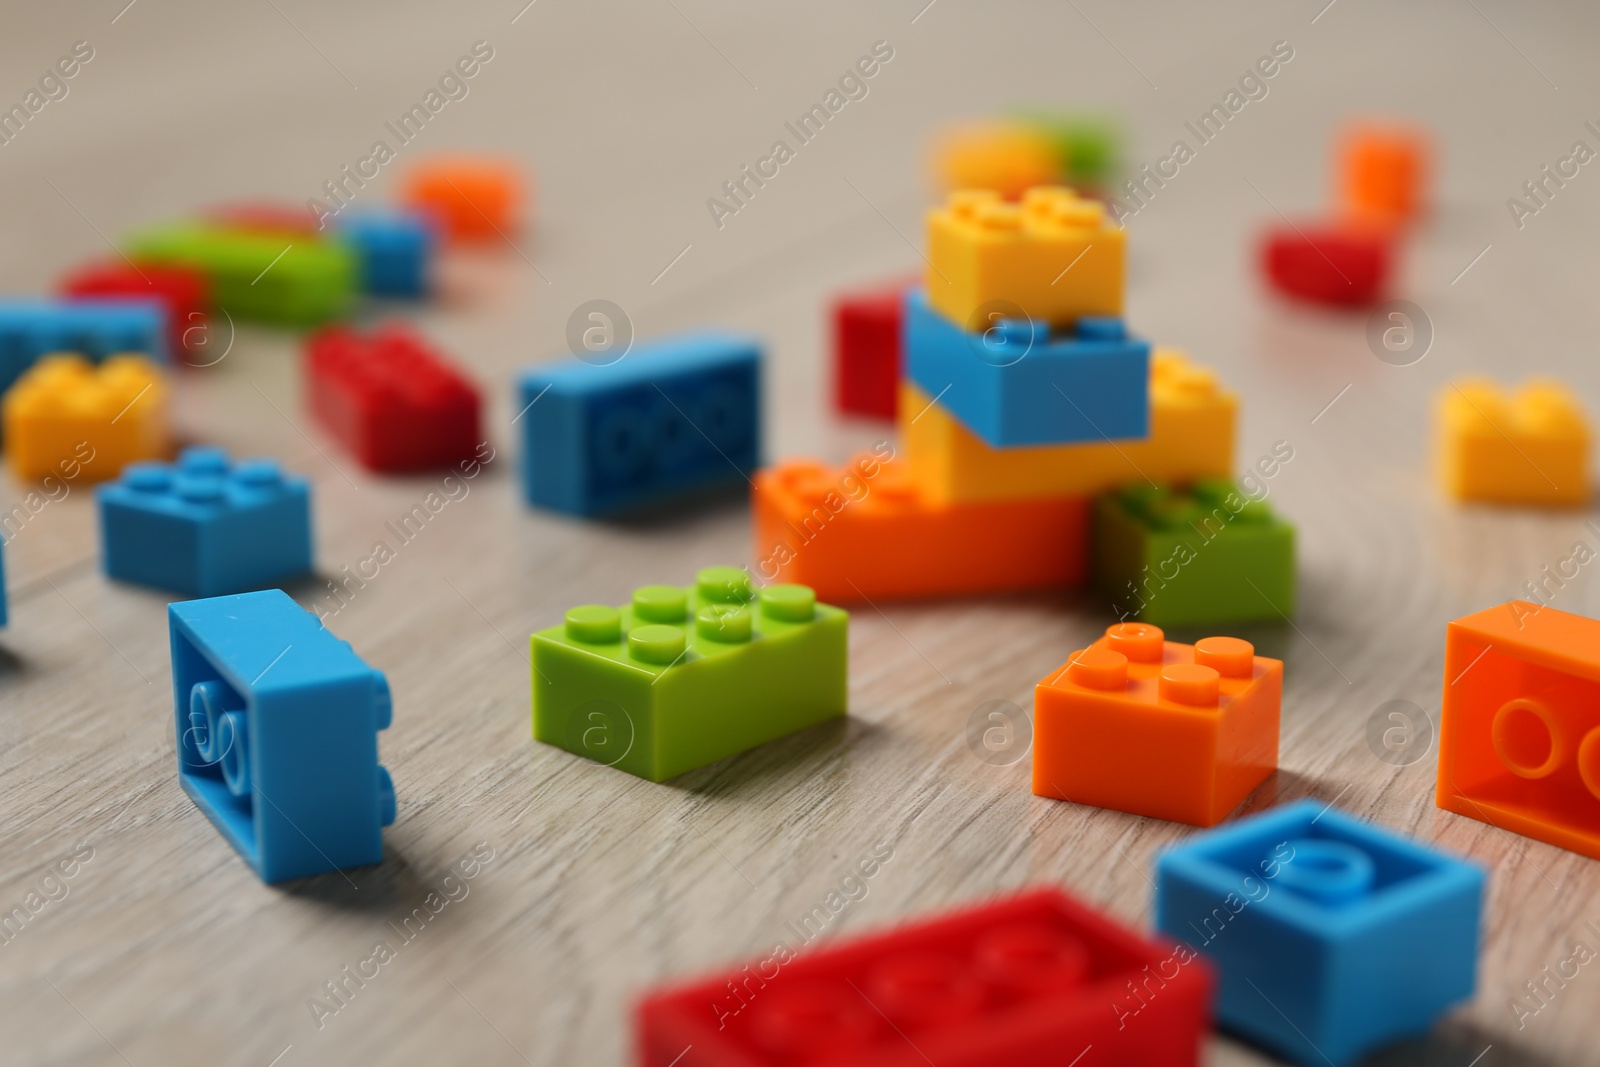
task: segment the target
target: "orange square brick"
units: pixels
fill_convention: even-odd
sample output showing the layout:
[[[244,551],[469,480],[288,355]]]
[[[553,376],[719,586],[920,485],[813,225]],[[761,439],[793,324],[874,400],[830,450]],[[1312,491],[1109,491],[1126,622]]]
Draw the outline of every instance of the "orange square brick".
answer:
[[[441,156],[420,161],[409,169],[402,184],[401,201],[410,207],[434,216],[448,239],[456,241],[480,241],[512,236],[521,228],[525,206],[524,176],[516,163],[495,157]]]
[[[1447,627],[1436,804],[1441,808],[1600,860],[1600,622],[1526,601],[1512,601],[1451,622]]]
[[[1086,573],[1089,502],[1086,498],[1057,498],[950,504],[933,503],[916,489],[904,464],[867,455],[840,469],[809,460],[792,460],[756,474],[752,496],[757,572],[763,580],[810,585],[820,599],[841,603],[1048,588],[1081,583]]]
[[[1035,687],[1033,792],[1038,795],[1200,826],[1215,826],[1277,768],[1283,663],[1254,655],[1253,645],[1235,637],[1208,637],[1192,645],[1166,641],[1160,628],[1141,623],[1118,623]]]
[[[1402,224],[1412,221],[1427,210],[1426,184],[1429,179],[1431,149],[1428,136],[1421,128],[1400,124],[1369,121],[1352,125],[1344,131],[1339,141],[1337,163],[1340,202],[1346,213],[1359,219]]]

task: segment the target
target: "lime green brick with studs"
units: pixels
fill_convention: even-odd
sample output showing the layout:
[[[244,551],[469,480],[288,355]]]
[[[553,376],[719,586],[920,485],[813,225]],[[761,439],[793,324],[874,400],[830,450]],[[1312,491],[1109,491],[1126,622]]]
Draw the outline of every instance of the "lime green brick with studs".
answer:
[[[847,611],[817,602],[811,587],[777,584],[756,590],[747,572],[730,566],[702,569],[692,587],[653,585],[636,589],[629,606],[579,606],[567,611],[563,625],[534,633],[531,638],[533,735],[537,740],[653,781],[662,781],[847,713]]]
[[[127,241],[123,249],[134,261],[192,268],[207,277],[211,288],[210,300],[234,318],[294,326],[311,326],[349,314],[358,279],[355,254],[342,244],[303,234],[261,233],[197,223],[178,223],[138,232]]]
[[[1093,191],[1111,191],[1118,175],[1122,135],[1117,125],[1109,116],[1025,108],[1018,116],[1049,138],[1056,148],[1065,180],[1072,186]]]
[[[1119,615],[1161,626],[1190,626],[1287,618],[1293,615],[1295,592],[1295,531],[1262,500],[1249,499],[1231,480],[1206,480],[1186,488],[1135,486],[1102,496],[1096,501],[1093,556],[1096,581]]]

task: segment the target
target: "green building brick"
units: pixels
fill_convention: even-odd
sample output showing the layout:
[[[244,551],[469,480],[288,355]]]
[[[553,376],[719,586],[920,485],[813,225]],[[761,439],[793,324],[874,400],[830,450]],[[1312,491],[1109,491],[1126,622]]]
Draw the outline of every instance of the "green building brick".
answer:
[[[1293,614],[1295,582],[1294,528],[1276,516],[1264,501],[1249,500],[1230,480],[1201,481],[1188,490],[1140,486],[1101,496],[1095,504],[1094,567],[1097,582],[1119,613],[1162,627],[1279,619]]]
[[[123,248],[133,260],[188,267],[206,275],[211,285],[211,300],[235,318],[293,326],[310,326],[347,315],[358,285],[358,267],[353,252],[342,244],[306,235],[257,233],[198,223],[180,223],[136,233]]]
[[[630,606],[581,606],[567,611],[564,624],[531,636],[533,732],[535,739],[653,781],[661,781],[847,713],[847,611],[817,602],[809,586],[773,585],[755,592],[747,572],[730,566],[701,570],[693,587],[656,585],[635,589]]]
[[[1118,174],[1121,136],[1117,125],[1108,118],[1085,114],[1043,110],[1025,110],[1017,116],[1046,135],[1056,146],[1066,183],[1075,187],[1093,190],[1107,190]]]

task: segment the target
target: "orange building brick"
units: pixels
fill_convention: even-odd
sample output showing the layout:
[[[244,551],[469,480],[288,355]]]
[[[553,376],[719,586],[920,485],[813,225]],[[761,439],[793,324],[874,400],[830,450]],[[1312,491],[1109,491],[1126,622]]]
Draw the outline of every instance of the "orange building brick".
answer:
[[[1431,152],[1429,138],[1420,128],[1402,124],[1369,121],[1351,125],[1341,135],[1337,152],[1339,199],[1345,213],[1358,219],[1403,224],[1412,221],[1426,211]]]
[[[133,355],[112,356],[96,368],[77,355],[59,354],[40,359],[4,396],[3,415],[6,456],[11,471],[17,478],[32,481],[82,468],[67,476],[95,482],[115,478],[129,462],[164,458],[170,450],[166,406],[166,387],[157,369],[145,359]]]
[[[839,469],[809,460],[791,460],[755,475],[752,497],[757,573],[763,580],[809,585],[828,602],[915,598],[1064,586],[1082,582],[1087,569],[1088,501],[1082,497],[940,505],[918,494],[903,464],[866,455]]]
[[[1030,187],[1059,184],[1062,180],[1059,147],[1047,134],[1033,126],[1014,121],[990,120],[957,125],[942,131],[933,145],[932,169],[941,194],[960,189],[991,190],[1007,200],[1017,200]]]
[[[1035,697],[1033,767],[1034,794],[1201,826],[1216,825],[1277,768],[1283,662],[1255,655],[1251,643],[1232,637],[1208,637],[1191,646],[1164,640],[1163,630],[1143,623],[1120,623],[1037,685]]]
[[[401,200],[410,207],[432,215],[438,221],[446,238],[456,241],[481,241],[513,236],[524,224],[524,212],[532,209],[523,202],[532,196],[524,190],[524,175],[514,162],[496,157],[438,156],[417,162],[407,173],[402,184]]]
[[[1451,622],[1447,627],[1436,803],[1440,808],[1600,860],[1600,621],[1523,601],[1512,601]]]

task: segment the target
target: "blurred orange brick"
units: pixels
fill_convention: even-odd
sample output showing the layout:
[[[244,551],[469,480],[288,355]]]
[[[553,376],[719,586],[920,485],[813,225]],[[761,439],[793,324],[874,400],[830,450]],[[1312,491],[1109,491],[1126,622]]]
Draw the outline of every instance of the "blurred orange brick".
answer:
[[[1474,378],[1452,383],[1439,393],[1436,414],[1440,473],[1447,493],[1458,500],[1529,506],[1584,506],[1590,502],[1589,449],[1591,436],[1587,418],[1577,398],[1559,381],[1533,379],[1514,392],[1491,380]]]
[[[1451,622],[1447,628],[1436,799],[1437,807],[1600,860],[1600,622],[1526,601],[1512,601]]]
[[[1062,586],[1081,582],[1086,574],[1088,502],[1085,498],[1014,500],[966,504],[936,504],[917,492],[903,463],[865,455],[838,469],[810,460],[791,460],[756,474],[752,496],[757,573],[762,580],[809,585],[828,602],[917,598]]]
[[[1166,641],[1162,629],[1144,623],[1118,623],[1086,650],[1079,651],[1035,688],[1033,792],[1038,795],[1200,826],[1214,826],[1243,801],[1277,767],[1283,663],[1256,655],[1250,642],[1230,637],[1207,637],[1192,645]]]
[[[1344,211],[1355,218],[1402,224],[1412,221],[1426,211],[1431,152],[1429,136],[1419,127],[1396,123],[1365,121],[1348,126],[1340,136],[1337,159],[1339,196]]]
[[[521,167],[509,160],[495,157],[439,156],[421,160],[409,169],[402,184],[401,199],[405,205],[434,216],[449,240],[476,241],[512,236],[522,227],[527,196]]]
[[[40,359],[4,396],[3,415],[6,457],[13,474],[21,480],[38,480],[53,474],[93,481],[114,479],[129,462],[164,458],[169,450],[165,385],[157,369],[148,360],[132,355],[113,356],[97,367],[77,355],[57,354]]]
[[[1041,130],[1019,122],[984,121],[963,124],[946,129],[937,137],[932,151],[931,164],[938,190],[943,194],[960,189],[992,190],[1008,200],[1019,200],[1024,191],[1034,186],[1059,184],[1062,180],[1059,146]]]

